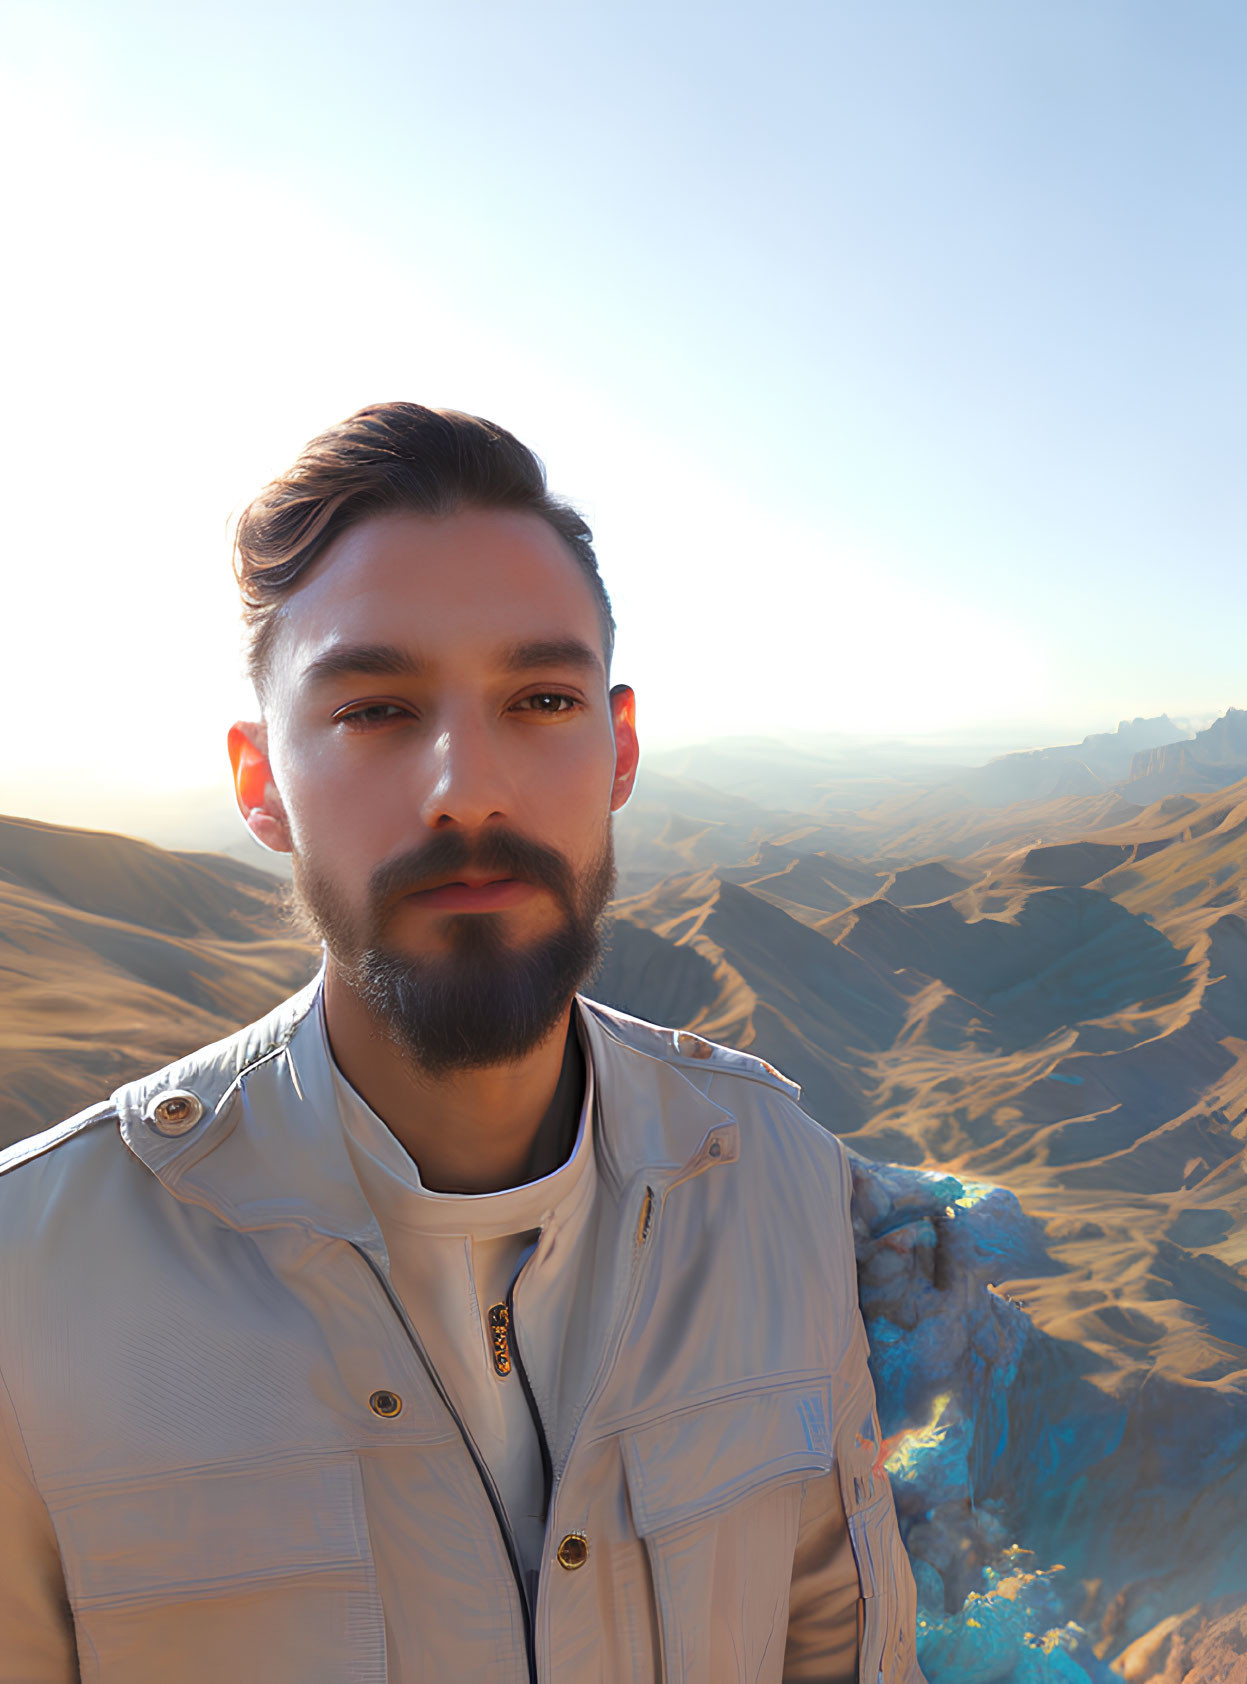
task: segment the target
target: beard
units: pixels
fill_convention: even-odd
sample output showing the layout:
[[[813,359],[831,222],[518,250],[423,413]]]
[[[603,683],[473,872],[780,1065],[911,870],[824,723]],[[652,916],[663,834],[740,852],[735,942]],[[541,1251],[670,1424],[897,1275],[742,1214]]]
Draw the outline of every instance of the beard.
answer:
[[[305,855],[294,854],[291,900],[295,920],[324,943],[331,964],[389,1040],[427,1076],[439,1077],[519,1060],[548,1037],[577,990],[600,962],[605,934],[605,910],[617,883],[612,830],[608,821],[599,855],[579,877],[562,855],[507,830],[490,831],[471,848],[460,832],[442,832],[425,845],[378,867],[369,880],[364,916],[352,912],[334,882]],[[385,944],[386,913],[404,896],[469,868],[538,884],[549,890],[561,909],[561,921],[553,931],[520,948],[508,942],[502,912],[440,914],[449,951],[434,957],[413,957]]]

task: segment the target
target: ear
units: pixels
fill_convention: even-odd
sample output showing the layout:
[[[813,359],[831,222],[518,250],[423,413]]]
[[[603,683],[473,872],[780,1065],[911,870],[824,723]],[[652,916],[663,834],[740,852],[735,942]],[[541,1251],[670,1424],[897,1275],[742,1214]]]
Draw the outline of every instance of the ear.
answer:
[[[630,686],[616,685],[609,691],[616,751],[615,772],[611,796],[610,809],[613,813],[623,807],[631,795],[636,778],[639,761],[639,750],[635,722],[635,695]]]
[[[238,807],[252,835],[269,851],[287,853],[293,852],[288,821],[273,776],[267,753],[267,725],[263,722],[236,722],[229,730],[228,746]]]

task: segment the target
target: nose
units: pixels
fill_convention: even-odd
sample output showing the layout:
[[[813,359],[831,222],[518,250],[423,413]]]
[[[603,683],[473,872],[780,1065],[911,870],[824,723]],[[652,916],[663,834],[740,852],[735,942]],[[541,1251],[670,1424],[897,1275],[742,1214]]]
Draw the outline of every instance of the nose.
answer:
[[[430,828],[441,829],[452,825],[474,831],[491,821],[508,817],[513,789],[503,745],[491,735],[487,724],[464,710],[444,717],[433,741],[431,779],[421,802],[421,816]]]

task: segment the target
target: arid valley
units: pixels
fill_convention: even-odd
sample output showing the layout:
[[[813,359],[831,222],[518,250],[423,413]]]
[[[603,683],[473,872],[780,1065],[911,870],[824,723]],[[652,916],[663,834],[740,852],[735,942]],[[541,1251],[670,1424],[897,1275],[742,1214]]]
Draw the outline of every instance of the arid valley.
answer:
[[[1247,1539],[1247,712],[1234,709],[1198,733],[1143,719],[1081,742],[959,767],[909,753],[740,740],[654,755],[615,830],[620,879],[605,960],[586,993],[631,1013],[755,1052],[802,1085],[804,1107],[854,1151],[859,1277],[894,1488],[919,1587],[923,1666],[932,1684],[1008,1684],[1124,1678],[1139,1684],[1210,1684],[1246,1676]],[[228,852],[173,851],[125,836],[0,818],[0,1146],[106,1097],[122,1081],[235,1029],[308,980],[320,957],[284,923],[245,837]]]

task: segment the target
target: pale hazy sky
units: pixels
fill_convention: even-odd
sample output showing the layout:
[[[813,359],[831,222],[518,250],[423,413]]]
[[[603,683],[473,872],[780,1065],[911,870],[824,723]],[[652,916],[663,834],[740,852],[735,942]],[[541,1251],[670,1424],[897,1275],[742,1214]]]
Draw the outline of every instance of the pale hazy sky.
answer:
[[[825,0],[821,5],[480,0],[472,5],[217,0],[198,8],[110,0],[10,4],[0,25],[5,357],[1,810],[97,794],[206,785],[222,777],[224,726],[250,706],[240,680],[227,520],[311,433],[365,402],[399,397],[475,410],[511,427],[546,459],[552,485],[588,512],[620,626],[615,677],[635,684],[648,738],[791,728],[918,733],[990,721],[1048,741],[1154,711],[1207,715],[1247,702],[1245,517],[1247,10],[1236,0]]]

